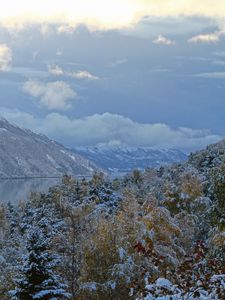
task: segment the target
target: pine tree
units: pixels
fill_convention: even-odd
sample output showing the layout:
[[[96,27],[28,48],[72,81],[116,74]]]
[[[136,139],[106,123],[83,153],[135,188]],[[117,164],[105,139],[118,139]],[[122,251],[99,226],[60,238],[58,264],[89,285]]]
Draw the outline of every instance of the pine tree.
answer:
[[[62,284],[59,277],[55,271],[59,263],[59,257],[51,252],[51,248],[53,233],[50,229],[49,223],[47,218],[43,217],[43,211],[35,210],[35,216],[32,223],[27,231],[26,236],[27,240],[26,245],[27,254],[24,258],[23,267],[22,265],[20,278],[16,279],[17,288],[13,291],[11,291],[12,299],[25,300],[37,299],[42,300],[55,300],[68,298],[70,296],[66,291],[66,285]]]

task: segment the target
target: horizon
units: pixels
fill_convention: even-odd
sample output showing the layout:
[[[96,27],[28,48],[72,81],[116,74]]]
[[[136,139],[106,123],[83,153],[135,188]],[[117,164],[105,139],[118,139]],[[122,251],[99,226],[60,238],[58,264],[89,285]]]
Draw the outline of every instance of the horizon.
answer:
[[[180,152],[188,157],[191,155],[189,154],[195,153],[199,151],[205,150],[208,146],[217,144],[222,142],[225,141],[225,137],[221,139],[216,142],[208,144],[205,147],[196,149],[194,151],[190,150],[175,148],[166,147],[152,146],[130,146],[122,145],[110,144],[104,145],[106,144],[101,144],[86,146],[82,146],[68,147],[59,141],[55,140],[53,140],[47,136],[47,135],[40,132],[36,132],[29,129],[31,128],[24,127],[15,122],[11,122],[0,114],[0,121],[3,121],[8,123],[13,126],[18,128],[24,131],[29,131],[40,136],[46,137],[48,139],[59,144],[60,144],[69,150],[75,151],[81,151],[80,153],[82,156],[82,151],[86,151],[96,149],[106,151],[110,151],[108,152],[115,150],[125,151],[142,149],[143,150],[166,151],[173,151]]]

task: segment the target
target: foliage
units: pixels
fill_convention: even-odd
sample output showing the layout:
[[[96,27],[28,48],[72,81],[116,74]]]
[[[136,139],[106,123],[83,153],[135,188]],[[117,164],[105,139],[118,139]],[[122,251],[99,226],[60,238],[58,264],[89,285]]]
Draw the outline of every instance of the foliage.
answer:
[[[59,299],[65,299],[68,295],[65,290],[66,286],[60,282],[59,276],[54,272],[59,262],[59,257],[51,252],[50,246],[52,242],[53,234],[53,229],[45,216],[45,209],[40,208],[32,210],[32,221],[29,225],[25,233],[26,241],[26,254],[24,257],[22,267],[15,281],[17,286],[15,290],[10,292],[13,299],[24,300],[40,299],[41,300],[49,300],[54,298]]]
[[[218,145],[211,146],[207,149],[191,155],[187,163],[147,170],[143,172],[136,170],[122,178],[110,180],[102,173],[96,174],[90,179],[78,179],[65,175],[57,186],[51,187],[46,194],[31,193],[30,200],[13,205],[9,204],[0,207],[0,299],[57,299],[86,300],[161,299],[223,299],[225,282],[224,257],[225,236],[224,231],[225,175],[224,161],[225,157],[224,144]],[[14,291],[9,295],[9,290]]]

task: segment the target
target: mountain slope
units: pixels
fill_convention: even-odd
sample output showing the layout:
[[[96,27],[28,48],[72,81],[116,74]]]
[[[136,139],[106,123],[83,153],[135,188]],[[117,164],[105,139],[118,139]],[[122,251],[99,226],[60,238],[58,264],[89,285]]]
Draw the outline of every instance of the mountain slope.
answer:
[[[206,173],[208,168],[209,169],[222,165],[221,164],[225,164],[225,139],[218,142],[219,143],[212,144],[206,147],[206,149],[201,150],[195,153],[190,154],[188,161],[188,165],[189,164],[195,167],[200,171]]]
[[[65,148],[61,145],[49,139],[45,136],[39,135],[27,130],[22,129],[17,126],[11,124],[6,120],[0,117],[0,178],[25,177],[58,177],[65,173],[76,175],[91,175],[97,168],[96,166],[81,156]]]
[[[143,147],[137,147],[139,148],[131,147],[126,148],[118,147],[109,148],[101,147],[78,147],[75,151],[80,154],[96,163],[98,165],[110,172],[128,172],[134,169],[144,169],[148,167],[158,167],[162,165],[168,165],[177,162],[181,162],[186,160],[187,156],[182,152],[178,150],[170,149],[158,149]]]

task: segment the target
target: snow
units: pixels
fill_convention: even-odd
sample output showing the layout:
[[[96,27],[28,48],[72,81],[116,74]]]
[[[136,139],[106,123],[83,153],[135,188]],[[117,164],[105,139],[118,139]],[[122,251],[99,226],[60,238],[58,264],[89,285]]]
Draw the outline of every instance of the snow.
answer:
[[[0,128],[0,132],[8,132],[8,130],[4,128]]]
[[[69,297],[70,295],[69,293],[65,293],[65,290],[63,289],[47,289],[49,290],[44,290],[39,292],[34,295],[33,294],[33,299],[39,299],[45,297],[43,296],[52,295],[63,295],[65,297]],[[56,300],[54,299],[58,300],[60,298],[56,297],[53,297],[49,300]]]
[[[173,284],[167,279],[163,278],[158,278],[156,282],[156,285],[160,287],[162,287],[168,289],[168,290],[172,288]]]
[[[56,161],[48,154],[46,154],[47,159],[55,166],[57,166]]]
[[[95,291],[97,290],[97,283],[95,282],[88,282],[90,283],[86,283],[82,285],[82,287],[84,290],[88,290]]]
[[[107,170],[111,172],[118,170],[122,173],[129,172],[134,169],[138,169],[142,170],[148,167],[158,167],[162,165],[166,165],[185,160],[187,157],[185,154],[177,150],[162,149],[160,150],[154,149],[150,147],[105,147],[81,147],[75,148],[76,152],[93,161],[98,165]]]
[[[119,256],[122,261],[126,256],[126,252],[121,246],[119,249]]]

